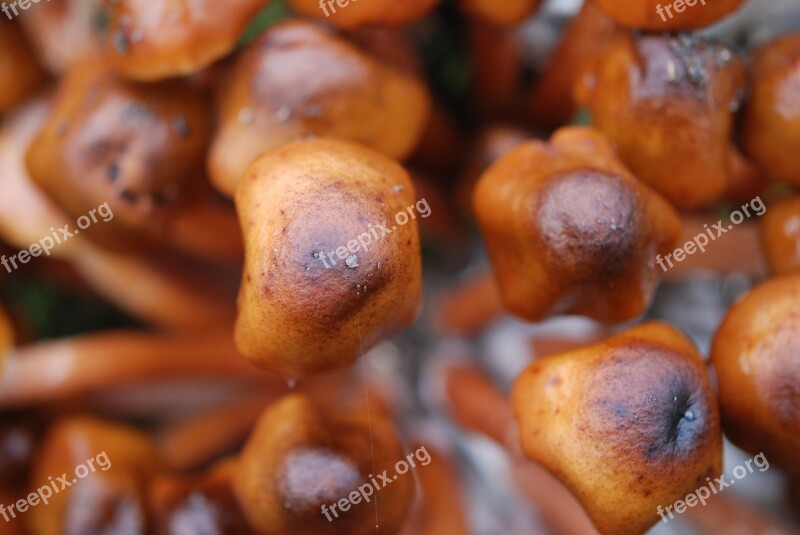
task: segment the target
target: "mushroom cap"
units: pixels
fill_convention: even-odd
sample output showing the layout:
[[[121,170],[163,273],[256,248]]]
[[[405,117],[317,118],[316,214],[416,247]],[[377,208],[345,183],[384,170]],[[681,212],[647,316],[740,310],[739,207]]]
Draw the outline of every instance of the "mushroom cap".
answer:
[[[34,507],[25,513],[36,535],[79,535],[105,532],[113,527],[123,532],[144,532],[147,514],[144,496],[146,482],[155,474],[159,467],[159,460],[149,437],[133,428],[88,417],[72,417],[56,423],[43,440],[38,451],[31,479],[35,484],[49,486],[51,479],[60,490],[65,483],[54,480],[62,473],[66,475],[69,487],[53,495],[46,507]]]
[[[0,67],[0,80],[4,80],[0,87],[0,115],[21,102],[36,90],[39,85],[45,80],[45,74],[39,66],[31,48],[17,23],[7,21],[0,17]]]
[[[232,51],[251,20],[271,0],[226,0],[223,8],[218,0],[104,0],[103,4],[110,20],[103,45],[105,56],[116,72],[127,78],[142,81],[152,81],[196,73]]]
[[[745,106],[742,133],[742,144],[745,151],[770,177],[796,185],[800,185],[800,34],[791,34],[766,46],[757,52],[750,66],[752,86],[749,98]]]
[[[323,139],[294,142],[265,153],[251,165],[237,191],[236,203],[245,240],[245,264],[239,298],[239,314],[236,326],[237,347],[253,364],[289,377],[300,377],[328,369],[346,366],[384,337],[391,335],[413,322],[421,303],[421,260],[416,218],[396,216],[415,207],[414,186],[401,165],[371,150],[349,142]]]
[[[554,314],[575,313],[606,321],[617,322],[632,319],[643,313],[651,301],[661,270],[656,264],[656,255],[669,252],[680,231],[680,220],[669,204],[635,178],[617,159],[609,142],[597,131],[587,128],[566,128],[556,132],[549,143],[537,141],[524,142],[507,153],[483,174],[474,192],[475,210],[499,284],[504,303],[511,312],[529,321],[537,321]]]
[[[742,6],[746,0],[684,0],[682,12],[672,12],[673,4],[662,0],[592,0],[613,18],[622,25],[638,29],[660,31],[691,30],[705,27],[731,14]],[[669,11],[664,10],[665,5],[670,7]],[[659,13],[659,7],[662,8],[663,15]]]
[[[583,505],[600,532],[605,535],[642,535],[659,520],[656,507],[671,504],[707,483],[706,478],[722,474],[722,438],[718,405],[705,363],[690,341],[676,329],[667,324],[651,322],[627,331],[593,346],[536,361],[517,378],[512,389],[511,398],[524,453],[542,465],[567,486]]]
[[[577,91],[586,94],[594,125],[616,145],[621,161],[641,180],[681,208],[695,208],[710,204],[723,195],[729,183],[729,149],[734,123],[734,113],[745,87],[744,66],[729,49],[693,36],[676,37],[648,35],[638,38],[626,33],[618,35],[594,64],[595,73],[581,77]]]
[[[375,523],[379,524],[383,533],[396,533],[403,524],[414,494],[414,477],[409,474],[397,476],[378,491],[372,490],[374,495],[371,503],[361,500],[345,511],[340,508],[329,514],[331,521],[321,512],[323,506],[329,507],[358,493],[359,487],[372,485],[370,481],[386,471],[390,480],[395,472],[395,463],[404,458],[404,453],[396,432],[388,419],[380,414],[361,412],[342,414],[332,412],[314,403],[303,395],[290,395],[275,403],[264,412],[240,456],[233,482],[236,495],[251,523],[261,535],[304,535],[310,533],[321,535],[345,533],[349,535],[368,535],[375,532]]]
[[[53,113],[30,147],[27,156],[27,166],[32,179],[70,216],[76,219],[95,213],[86,234],[95,241],[112,250],[141,250],[164,242],[170,222],[181,207],[192,203],[204,177],[203,160],[210,135],[210,117],[205,99],[182,84],[139,85],[126,82],[113,74],[101,62],[89,62],[73,68],[61,81]]]
[[[322,5],[319,0],[290,0],[290,4],[297,12],[310,17],[322,19],[335,26],[344,29],[353,29],[372,26],[395,27],[407,25],[423,18],[439,4],[442,0],[404,0],[400,2],[393,0],[325,0]]]
[[[425,129],[431,104],[426,88],[416,77],[374,60],[350,43],[319,27],[305,22],[288,22],[273,27],[247,47],[234,66],[228,83],[223,86],[219,102],[221,121],[210,152],[208,165],[213,184],[223,193],[231,195],[247,167],[261,152],[301,138],[313,136],[338,138],[359,142],[392,158],[401,159],[411,155]]]
[[[763,452],[769,461],[794,474],[800,474],[800,356],[798,344],[800,329],[800,276],[790,275],[769,280],[759,285],[731,308],[714,338],[711,354],[711,363],[716,371],[723,425],[726,436],[736,445],[753,454]]]

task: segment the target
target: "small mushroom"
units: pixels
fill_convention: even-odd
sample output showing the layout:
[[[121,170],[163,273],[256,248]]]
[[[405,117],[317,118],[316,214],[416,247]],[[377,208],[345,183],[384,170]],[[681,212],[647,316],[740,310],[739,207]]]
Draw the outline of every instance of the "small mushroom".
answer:
[[[621,33],[580,79],[576,90],[580,103],[588,105],[594,126],[606,135],[617,148],[621,160],[636,176],[680,208],[695,208],[708,205],[722,197],[730,181],[729,152],[736,111],[745,87],[744,66],[729,49],[694,36],[659,36],[647,34],[641,37]]]
[[[236,325],[236,343],[242,353],[255,365],[294,379],[326,370],[348,366],[380,340],[404,328],[414,320],[421,304],[421,257],[416,219],[408,215],[415,205],[414,187],[406,171],[394,161],[369,149],[344,141],[320,139],[292,143],[265,153],[250,166],[237,190],[236,203],[245,239],[245,264],[239,298],[239,313]]]
[[[365,411],[341,414],[327,410],[301,395],[291,395],[274,404],[263,414],[239,458],[233,479],[235,493],[248,519],[260,535],[282,535],[329,534],[368,535],[374,533],[377,525],[381,533],[394,534],[401,528],[412,501],[415,481],[411,475],[392,477],[395,462],[404,459],[404,453],[392,423],[380,414],[369,414]],[[371,480],[386,470],[391,481],[374,494],[369,503],[358,492],[359,487],[372,485]]]
[[[617,159],[609,142],[597,131],[586,128],[566,128],[556,132],[549,143],[534,141],[523,143],[507,153],[482,176],[474,194],[475,210],[499,284],[502,298],[509,311],[529,321],[537,321],[556,314],[575,313],[610,322],[628,321],[643,313],[651,302],[661,270],[657,265],[657,256],[669,253],[680,231],[680,220],[669,204],[635,178]]]
[[[800,196],[795,195],[772,203],[760,221],[761,238],[764,250],[772,273],[776,275],[781,275],[800,272]]]
[[[106,58],[117,73],[129,79],[141,81],[153,81],[196,73],[232,51],[254,16],[271,1],[267,0],[239,0],[227,1],[222,9],[218,0],[103,0],[104,15],[108,20],[108,27],[104,34],[103,48]]]
[[[59,493],[53,492],[48,504],[32,507],[25,513],[32,535],[83,535],[91,533],[107,533],[113,529],[115,533],[145,533],[147,528],[146,484],[159,470],[160,462],[149,436],[133,428],[88,417],[72,417],[56,423],[43,440],[37,454],[31,481],[32,488],[57,486]],[[56,480],[62,473],[66,479]]]
[[[224,194],[231,196],[249,164],[262,152],[301,138],[324,136],[359,142],[392,158],[402,159],[411,155],[424,132],[430,108],[430,99],[424,85],[415,77],[378,61],[329,31],[309,23],[296,21],[281,24],[270,29],[246,48],[235,64],[229,80],[222,88],[219,103],[221,124],[211,147],[208,166],[213,184]]]
[[[798,342],[800,330],[800,275],[789,275],[768,280],[755,288],[741,300],[732,306],[714,338],[711,354],[711,361],[717,376],[723,427],[727,437],[736,445],[754,455],[763,453],[768,461],[794,474],[800,474],[800,365]]]
[[[129,84],[118,78],[100,62],[83,63],[70,70],[61,82],[51,116],[32,144],[27,155],[27,167],[33,181],[46,191],[73,220],[83,217],[90,221],[84,233],[110,250],[134,251],[164,243],[177,210],[194,202],[204,176],[203,159],[210,135],[210,118],[207,105],[200,95],[179,83],[147,86]]]
[[[800,186],[800,85],[797,81],[800,76],[800,34],[795,33],[781,38],[759,50],[753,59],[750,68],[752,86],[749,98],[745,106],[742,130],[742,143],[745,153],[755,161],[769,177]]]

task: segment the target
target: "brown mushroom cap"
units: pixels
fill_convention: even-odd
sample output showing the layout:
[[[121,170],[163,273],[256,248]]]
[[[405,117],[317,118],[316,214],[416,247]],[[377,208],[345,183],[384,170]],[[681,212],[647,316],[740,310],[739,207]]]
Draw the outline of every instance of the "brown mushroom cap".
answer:
[[[745,152],[771,177],[800,186],[800,82],[800,34],[792,34],[776,41],[760,50],[755,56],[750,69],[752,82],[751,95],[745,107],[742,134],[742,142]]]
[[[1,370],[7,353],[10,351],[14,344],[14,329],[10,318],[4,308],[0,304],[0,368]]]
[[[717,375],[724,433],[738,446],[753,454],[763,452],[769,461],[794,474],[800,474],[800,352],[798,345],[800,329],[800,276],[792,275],[773,279],[759,285],[731,308],[714,339],[711,355],[711,362]]]
[[[17,23],[9,22],[0,16],[0,71],[0,78],[3,82],[0,86],[0,115],[29,96],[30,96],[45,79],[45,74],[38,65],[31,49]]]
[[[117,73],[132,80],[151,81],[191,74],[199,71],[232,51],[250,21],[271,0],[226,0],[223,7],[218,0],[102,0],[109,17],[109,26],[104,43],[105,56]]]
[[[158,470],[159,462],[149,438],[135,429],[90,418],[77,417],[58,422],[42,442],[31,478],[31,484],[37,487],[52,485],[50,480],[65,474],[70,485],[51,497],[47,506],[34,507],[25,512],[34,535],[83,535],[89,533],[101,533],[114,527],[121,533],[141,533],[146,529],[145,484]],[[84,467],[86,473],[81,480],[78,472],[79,466]],[[61,490],[63,483],[55,481],[55,486]],[[93,468],[88,464],[91,459]]]
[[[378,524],[382,533],[393,534],[401,527],[412,501],[415,479],[409,474],[400,476],[374,494],[370,504],[362,500],[345,511],[336,509],[337,517],[330,513],[330,522],[321,509],[345,499],[386,469],[390,479],[395,472],[394,464],[405,457],[392,423],[380,414],[361,412],[346,414],[333,413],[317,405],[304,396],[295,395],[287,397],[273,405],[264,413],[240,456],[234,478],[234,490],[247,516],[260,535],[320,535],[346,533],[350,535],[367,535],[374,533]]]
[[[657,507],[674,503],[722,472],[722,438],[718,405],[704,361],[687,338],[669,325],[653,322],[630,330],[594,346],[536,361],[517,378],[511,396],[525,454],[546,468],[563,482],[582,503],[600,532],[606,535],[643,534],[658,521]]]
[[[219,103],[221,123],[210,152],[208,165],[212,181],[221,192],[232,195],[247,166],[262,152],[294,140],[311,136],[326,136],[359,142],[395,159],[403,159],[411,154],[422,135],[428,119],[430,100],[423,84],[416,78],[376,61],[346,41],[315,25],[303,22],[290,22],[273,27],[248,46],[235,65],[228,84],[223,87]]]
[[[746,0],[684,0],[683,9],[679,12],[672,3],[661,0],[592,0],[618,22],[626,26],[634,28],[658,31],[690,30],[705,27],[730,14],[742,6]],[[659,15],[659,6],[663,14]],[[665,10],[665,6],[669,6],[669,10]]]
[[[482,176],[474,192],[475,211],[499,282],[503,302],[511,312],[533,322],[554,314],[575,313],[606,321],[618,322],[634,318],[644,312],[651,301],[661,270],[656,264],[656,255],[669,252],[680,231],[680,222],[676,213],[661,197],[636,180],[617,159],[612,147],[600,133],[588,128],[566,128],[556,132],[549,143],[537,141],[525,142],[507,153]]]
[[[139,250],[165,241],[170,222],[181,207],[191,203],[204,178],[203,159],[210,134],[210,119],[207,105],[203,98],[182,85],[143,86],[124,82],[99,63],[91,62],[72,69],[61,82],[54,111],[28,151],[27,165],[32,179],[41,187],[73,218],[87,217],[93,209],[97,220],[86,233],[95,241],[113,250]],[[102,212],[96,209],[104,203],[108,204]]]
[[[407,25],[421,19],[437,6],[442,0],[324,0],[322,4],[317,0],[290,0],[290,4],[297,12],[310,17],[322,19],[335,26],[345,29],[352,29],[370,26],[381,26],[394,27]]]
[[[407,224],[395,224],[396,214],[405,213],[416,201],[411,180],[401,165],[371,150],[345,141],[321,139],[292,143],[265,153],[251,165],[237,191],[236,203],[245,239],[245,265],[239,297],[239,314],[236,327],[236,343],[242,353],[256,365],[290,377],[299,377],[349,364],[380,340],[413,322],[421,302],[421,258],[416,220],[408,218]]]
[[[620,34],[595,63],[596,72],[581,79],[582,89],[592,115],[593,124],[617,146],[621,160],[640,179],[679,207],[692,208],[707,205],[721,197],[730,181],[728,162],[735,110],[745,85],[744,67],[729,49],[691,36],[676,37],[647,35],[637,38],[627,34]]]

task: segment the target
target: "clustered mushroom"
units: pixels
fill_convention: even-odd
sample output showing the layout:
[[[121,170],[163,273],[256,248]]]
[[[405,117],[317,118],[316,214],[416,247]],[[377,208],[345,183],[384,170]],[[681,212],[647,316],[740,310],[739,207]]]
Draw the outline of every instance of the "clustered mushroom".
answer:
[[[785,28],[753,39],[751,25],[764,0],[587,0],[579,7],[534,0],[19,0],[0,16],[0,511],[0,535],[465,535],[476,532],[557,535],[643,535],[663,520],[673,533],[797,534],[800,467],[800,19],[790,6],[778,7]],[[739,484],[751,493],[717,492],[692,505],[690,497],[746,456],[762,458],[789,483],[755,473]]]

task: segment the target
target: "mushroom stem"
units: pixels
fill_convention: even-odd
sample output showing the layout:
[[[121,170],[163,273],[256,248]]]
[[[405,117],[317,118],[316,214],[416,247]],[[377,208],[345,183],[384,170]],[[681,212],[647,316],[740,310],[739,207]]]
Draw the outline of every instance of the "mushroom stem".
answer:
[[[0,377],[0,409],[49,402],[146,379],[185,377],[239,378],[257,381],[271,378],[247,364],[236,351],[229,330],[189,336],[156,335],[132,332],[111,332],[77,337],[20,348],[10,351],[4,372]]]

